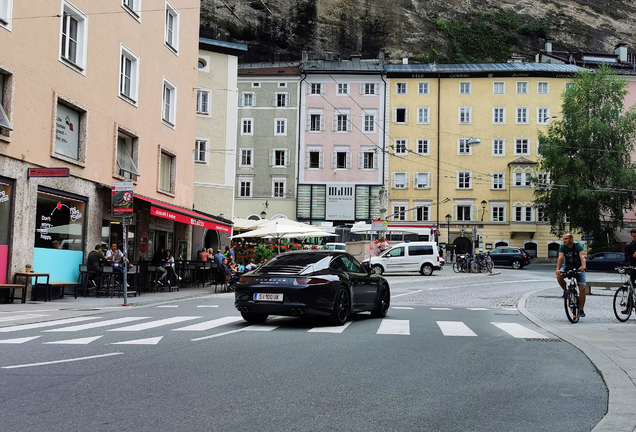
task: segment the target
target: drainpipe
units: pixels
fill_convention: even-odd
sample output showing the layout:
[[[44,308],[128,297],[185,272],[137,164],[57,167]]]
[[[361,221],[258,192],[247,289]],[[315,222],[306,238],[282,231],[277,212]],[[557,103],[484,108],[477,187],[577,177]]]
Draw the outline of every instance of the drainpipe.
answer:
[[[437,206],[437,214],[436,216],[437,224],[439,227],[440,207],[440,156],[440,150],[441,120],[441,79],[439,71],[438,73],[438,117],[437,124],[438,128],[437,137],[437,194],[436,198]]]
[[[300,150],[302,129],[305,123],[304,123],[302,107],[302,85],[307,75],[301,68],[299,64],[299,71],[301,75],[301,79],[299,83],[298,92],[299,92],[298,103],[298,138],[297,155],[296,184],[295,197],[296,205],[296,221],[298,218],[298,197],[299,177],[301,164],[300,158],[301,154]],[[311,223],[311,201],[310,203],[310,225]]]
[[[380,214],[380,218],[384,220],[388,214],[388,188],[385,184],[386,174],[387,176],[386,157],[386,126],[387,122],[386,117],[386,94],[387,84],[384,77],[386,73],[386,69],[384,67],[381,75],[381,79],[384,84],[384,91],[381,99],[383,114],[382,141],[381,140],[382,156],[382,188],[384,188],[386,192],[387,200],[386,212]],[[380,203],[381,207],[382,205],[381,201]]]

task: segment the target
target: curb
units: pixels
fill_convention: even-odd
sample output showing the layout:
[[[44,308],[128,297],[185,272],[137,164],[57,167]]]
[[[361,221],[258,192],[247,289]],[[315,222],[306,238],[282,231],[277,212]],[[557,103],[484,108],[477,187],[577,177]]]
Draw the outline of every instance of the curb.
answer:
[[[532,294],[546,290],[542,289],[524,294],[518,303],[518,311],[535,324],[553,334],[578,349],[588,358],[601,374],[609,393],[607,412],[598,424],[594,427],[593,432],[636,432],[636,413],[632,405],[636,399],[636,386],[626,372],[601,350],[541,320],[531,313],[525,306],[527,300]]]

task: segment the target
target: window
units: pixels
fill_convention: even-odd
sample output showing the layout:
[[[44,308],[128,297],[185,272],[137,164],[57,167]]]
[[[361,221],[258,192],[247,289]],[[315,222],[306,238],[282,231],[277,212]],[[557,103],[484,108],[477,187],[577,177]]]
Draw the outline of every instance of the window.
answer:
[[[430,155],[429,139],[417,139],[416,153],[422,155]]]
[[[207,157],[208,141],[203,139],[197,139],[195,142],[195,152],[194,159],[195,163],[207,163]]]
[[[397,82],[396,85],[396,94],[400,95],[401,94],[407,94],[407,83],[403,82]]]
[[[319,169],[323,168],[323,156],[321,150],[314,149],[310,149],[306,154],[306,167],[310,169]]]
[[[56,124],[54,152],[53,156],[75,163],[83,163],[85,159],[86,137],[86,128],[87,112],[67,99],[64,99],[64,104],[59,98],[56,111]]]
[[[363,86],[363,94],[366,95],[377,95],[376,84],[372,83],[365,83],[361,86]]]
[[[407,188],[408,180],[408,173],[400,172],[395,172],[393,173],[392,174],[392,185],[393,189],[405,189]]]
[[[10,116],[12,116],[12,112],[14,89],[14,79],[12,71],[0,67],[0,140],[9,142],[11,139],[11,132],[13,128]]]
[[[10,31],[11,31],[12,27],[12,18],[13,0],[0,0],[0,27],[3,27]]]
[[[492,155],[495,156],[504,156],[505,154],[505,139],[497,138],[496,138],[492,140]]]
[[[505,92],[505,83],[503,82],[494,82],[493,85],[493,94],[504,94]]]
[[[206,69],[208,65],[209,64],[207,60],[201,57],[199,57],[198,60],[198,69],[202,70],[206,70]],[[210,71],[208,70],[207,70],[208,72]]]
[[[538,82],[537,87],[537,93],[540,94],[548,94],[549,92],[549,83],[547,82]]]
[[[491,188],[494,190],[501,190],[505,189],[504,178],[504,173],[500,172],[496,172],[492,173],[492,184]]]
[[[424,172],[417,172],[419,173],[415,173],[414,180],[414,188],[417,189],[428,189],[431,187],[430,182],[430,173]]]
[[[375,152],[373,151],[362,151],[364,152],[360,152],[360,162],[359,166],[361,169],[370,170],[375,169]]]
[[[406,219],[406,206],[402,205],[394,205],[393,208],[393,220],[398,221],[405,221]],[[394,255],[392,254],[393,256],[404,256],[404,252],[403,248],[399,248],[399,250],[395,250],[396,254]]]
[[[514,220],[518,222],[529,222],[533,220],[533,210],[531,206],[515,206],[515,218]]]
[[[336,150],[333,155],[332,167],[336,169],[350,169],[350,156],[349,152],[341,149],[336,148]]]
[[[241,135],[253,135],[253,119],[251,118],[245,118],[241,119]]]
[[[529,143],[529,139],[527,138],[515,138],[515,150],[514,154],[517,155],[528,155],[530,154]]]
[[[256,97],[255,93],[251,92],[242,92],[241,95],[240,106],[247,107],[255,107],[256,105]]]
[[[549,178],[549,173],[541,172],[537,174],[537,180],[536,189],[542,189],[544,190],[549,188],[550,181]]]
[[[402,107],[397,107],[395,108],[394,109],[393,117],[393,122],[396,123],[404,124],[408,123],[408,108]]]
[[[364,116],[364,120],[363,131],[367,133],[374,133],[375,131],[375,115],[373,114],[369,114],[365,113]]]
[[[348,95],[348,84],[346,83],[338,83],[337,86],[337,94],[340,95]]]
[[[240,149],[240,157],[239,166],[244,167],[252,167],[253,165],[253,149]]]
[[[467,138],[462,138],[458,139],[458,155],[471,155],[472,153],[472,149],[470,145],[468,143],[469,139]]]
[[[538,107],[537,110],[537,124],[540,125],[549,125],[550,119],[550,108],[548,107]]]
[[[526,173],[516,172],[515,175],[515,186],[520,187],[530,187],[531,183],[532,173],[528,172]]]
[[[118,177],[135,181],[139,173],[137,167],[139,145],[138,144],[138,137],[133,135],[131,131],[124,131],[119,128],[118,127],[117,144],[116,167],[115,174]]]
[[[279,82],[278,84],[278,88],[286,88],[287,86],[287,82]]]
[[[471,111],[472,111],[471,107],[459,107],[459,124],[470,124],[471,122]]]
[[[85,201],[69,196],[64,193],[39,186],[37,195],[36,214],[37,228],[48,228],[35,234],[35,255],[42,251],[38,249],[48,249],[49,256],[58,255],[51,258],[59,266],[58,262],[66,264],[82,262],[82,249],[85,244],[84,232],[85,232],[87,217]],[[6,188],[0,187],[0,191],[5,192]],[[5,224],[1,221],[0,227]],[[9,213],[7,219],[11,220]],[[10,192],[11,186],[7,190]],[[0,215],[4,216],[3,211]]]
[[[162,151],[160,154],[160,162],[159,185],[159,189],[161,192],[174,193],[174,172],[176,168],[175,163],[175,156]]]
[[[565,84],[565,89],[566,91],[574,87],[575,84],[573,82],[569,82]]]
[[[275,126],[274,135],[277,136],[285,136],[287,135],[287,131],[286,126],[287,119],[275,119]]]
[[[505,222],[505,215],[504,213],[505,207],[501,206],[492,206],[491,209],[491,215],[492,221],[499,222]]]
[[[164,77],[163,88],[163,98],[162,121],[168,125],[174,128],[176,124],[177,89],[176,85]]]
[[[459,93],[464,95],[472,93],[471,92],[471,83],[469,82],[461,82],[459,83],[460,89]]]
[[[458,171],[457,174],[457,188],[460,189],[470,189],[472,188],[471,181],[472,173],[469,171]]]
[[[177,53],[179,48],[179,12],[168,2],[166,2],[165,9],[166,20],[165,25],[165,38],[164,42],[169,49],[175,53]]]
[[[318,95],[322,94],[322,84],[320,83],[311,83],[310,86],[310,94],[314,95]]]
[[[274,106],[279,107],[287,107],[289,104],[289,98],[288,93],[275,93],[275,97]]]
[[[549,222],[549,220],[545,212],[540,208],[538,209],[537,210],[537,222]]]
[[[517,94],[528,94],[528,82],[517,82],[516,85],[517,90]]]
[[[206,115],[209,114],[209,96],[210,92],[203,90],[197,90],[197,97],[196,108],[197,114],[202,114]]]
[[[456,206],[457,214],[456,220],[459,221],[470,221],[471,219],[471,206],[461,205]]]
[[[86,62],[87,39],[88,31],[87,27],[88,23],[88,17],[82,12],[65,0],[62,2],[61,25],[61,35],[60,60],[79,72],[85,74]]]
[[[276,167],[284,167],[289,165],[289,150],[271,150],[270,153],[270,165]]]
[[[429,113],[429,107],[418,107],[418,118],[417,123],[420,124],[430,124]]]
[[[259,88],[261,87],[261,83],[259,82],[252,82],[251,85],[252,88]]]
[[[285,183],[286,183],[284,179],[273,179],[272,182],[272,197],[277,198],[285,198],[285,190],[286,188]]]
[[[394,143],[394,150],[395,154],[406,154],[407,152],[407,140],[405,139],[399,138],[401,139],[395,139]]]
[[[493,110],[493,124],[505,124],[505,107],[494,107]]]
[[[516,124],[528,124],[528,108],[526,107],[517,107],[516,110]]]
[[[418,85],[418,94],[422,95],[427,94],[429,94],[429,83],[427,82],[419,82]]]
[[[252,179],[243,178],[239,178],[239,197],[252,197]]]
[[[324,130],[324,124],[323,115],[321,114],[309,114],[308,119],[307,129],[310,131],[315,132],[319,132]]]
[[[141,1],[143,0],[122,0],[122,7],[134,18],[138,21],[140,21],[140,16],[142,8],[141,5]]]
[[[348,114],[344,114],[341,113],[334,115],[334,125],[333,130],[337,132],[348,132],[350,129],[350,125],[348,117],[349,117]]]
[[[429,221],[430,207],[428,206],[418,206],[416,209],[415,216],[415,220],[418,221]],[[413,249],[417,247],[411,247],[409,253],[410,251],[410,255],[419,255],[419,251],[413,250]],[[431,255],[433,251],[431,249],[430,253]],[[419,245],[417,248],[420,248]],[[424,253],[421,254],[424,255]]]

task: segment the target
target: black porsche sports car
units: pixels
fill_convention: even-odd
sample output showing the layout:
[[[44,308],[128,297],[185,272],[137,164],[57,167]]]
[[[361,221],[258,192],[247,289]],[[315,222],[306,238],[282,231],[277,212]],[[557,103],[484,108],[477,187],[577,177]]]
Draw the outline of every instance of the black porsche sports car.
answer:
[[[375,317],[386,317],[390,303],[390,290],[388,282],[382,277],[373,273],[369,269],[362,266],[356,259],[346,252],[337,250],[311,250],[290,252],[279,255],[257,269],[243,275],[235,287],[235,305],[245,320],[252,323],[265,321],[269,315],[297,316],[304,315],[326,316],[333,325],[343,325],[352,313],[368,311]]]

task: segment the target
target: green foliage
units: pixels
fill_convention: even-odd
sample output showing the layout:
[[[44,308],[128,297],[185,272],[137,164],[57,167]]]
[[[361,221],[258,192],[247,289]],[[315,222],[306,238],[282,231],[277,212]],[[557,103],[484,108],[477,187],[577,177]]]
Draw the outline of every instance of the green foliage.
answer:
[[[548,28],[545,23],[533,22],[523,24],[519,30],[519,33],[525,35],[530,36],[536,38],[546,38],[548,33]]]
[[[432,63],[437,59],[439,53],[438,52],[435,48],[431,46],[429,51],[428,53],[423,55],[421,61],[423,64]]]
[[[271,247],[271,243],[270,241],[270,245],[263,244],[256,246],[255,251],[255,263],[259,263],[264,260],[268,260],[272,258],[276,255],[276,250]]]
[[[441,19],[437,19],[435,22],[435,23],[440,30],[445,31],[447,30],[447,26],[445,21]]]
[[[562,120],[554,122],[548,127],[546,134],[539,132],[539,145],[542,157],[538,167],[540,172],[547,172],[550,176],[550,186],[535,190],[536,205],[543,210],[551,223],[552,233],[560,235],[566,231],[565,217],[569,217],[570,231],[593,235],[598,239],[608,238],[606,234],[623,225],[623,214],[636,204],[636,165],[630,160],[636,138],[636,112],[632,109],[623,113],[623,102],[626,91],[626,82],[615,75],[614,70],[603,66],[595,72],[581,71],[574,76],[573,86],[564,93],[562,105]]]

